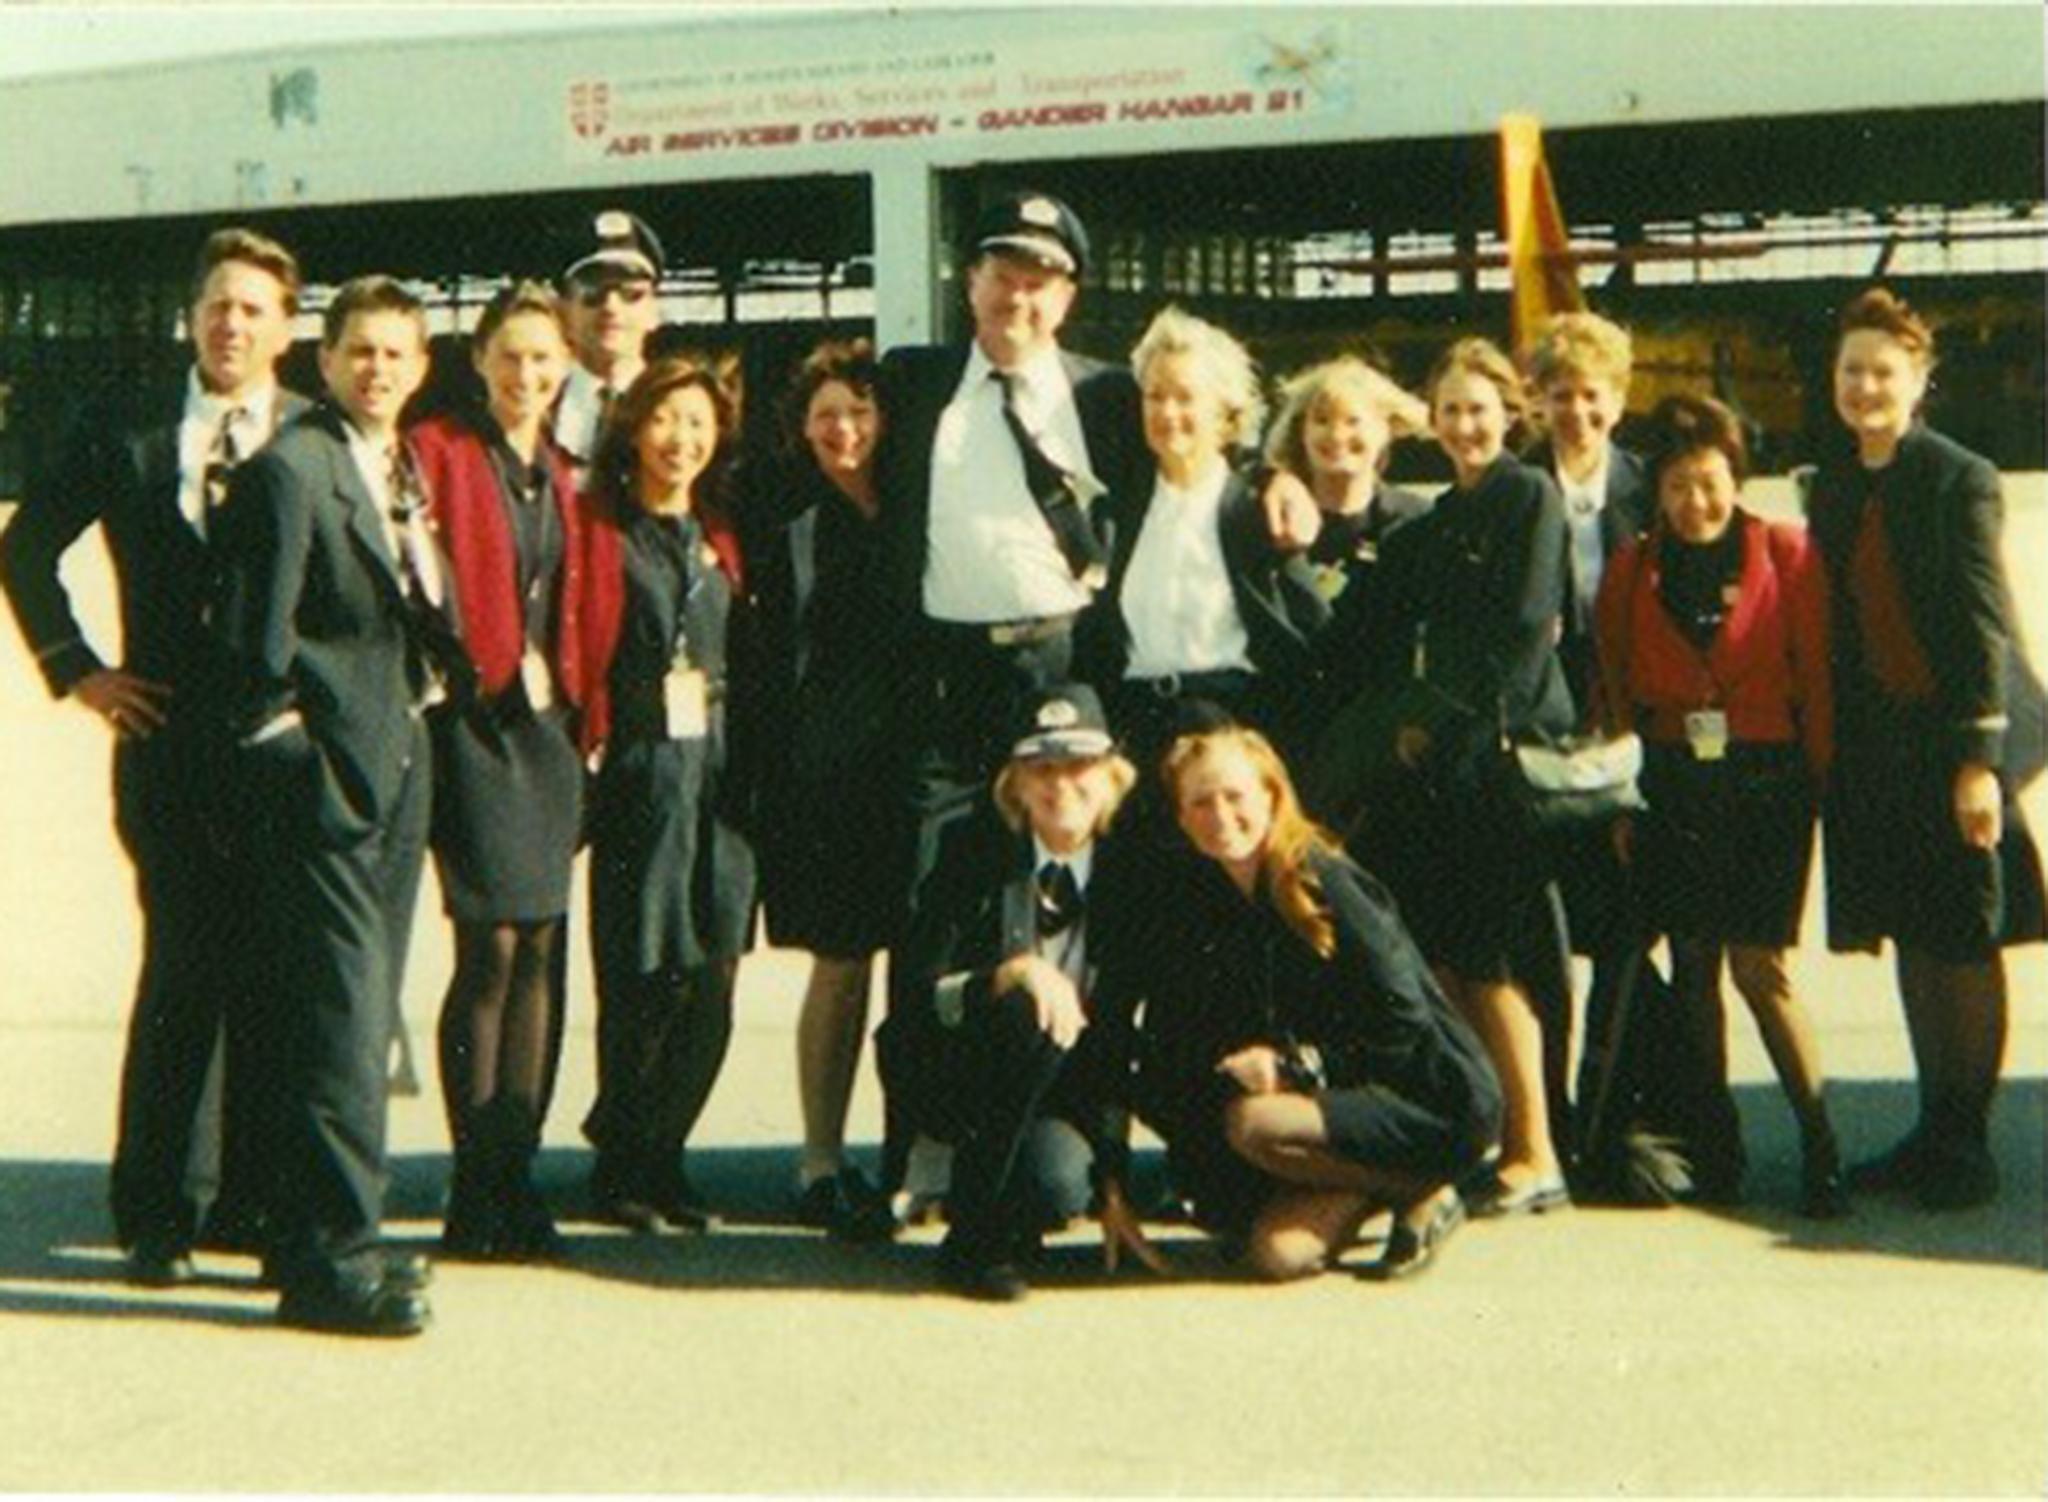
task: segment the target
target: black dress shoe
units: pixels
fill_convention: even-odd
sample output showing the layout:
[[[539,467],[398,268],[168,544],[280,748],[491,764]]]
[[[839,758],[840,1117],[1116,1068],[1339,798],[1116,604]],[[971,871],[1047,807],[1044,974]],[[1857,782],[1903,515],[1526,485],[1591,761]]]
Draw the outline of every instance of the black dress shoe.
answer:
[[[1449,1238],[1465,1223],[1467,1213],[1463,1199],[1453,1190],[1447,1196],[1436,1199],[1419,1223],[1410,1219],[1413,1207],[1396,1218],[1380,1260],[1362,1269],[1362,1275],[1375,1281],[1390,1281],[1412,1277],[1430,1267]]]
[[[961,1244],[950,1236],[939,1250],[938,1275],[942,1285],[956,1294],[983,1302],[1019,1302],[1028,1295],[1028,1285],[1016,1263],[1003,1254]]]
[[[1999,1176],[1994,1158],[1984,1144],[1966,1139],[1944,1137],[1931,1144],[1925,1153],[1918,1181],[1912,1194],[1922,1208],[1934,1211],[1948,1211],[1972,1208],[1994,1201],[1999,1191]]]
[[[389,1338],[421,1334],[431,1320],[430,1306],[419,1289],[399,1286],[387,1278],[365,1289],[305,1288],[286,1290],[276,1311],[279,1323],[288,1327],[333,1334]]]
[[[1847,1184],[1851,1190],[1861,1192],[1917,1194],[1930,1157],[1931,1138],[1917,1128],[1880,1156],[1856,1164],[1847,1173]]]
[[[126,1279],[135,1286],[160,1289],[189,1285],[197,1280],[198,1272],[187,1249],[173,1245],[157,1243],[143,1243],[130,1250],[127,1261]]]
[[[434,1279],[434,1265],[425,1254],[409,1251],[387,1250],[384,1259],[384,1286],[417,1293],[431,1286]]]
[[[797,1204],[798,1222],[824,1231],[833,1239],[853,1243],[889,1241],[897,1232],[897,1224],[887,1199],[874,1189],[855,1168],[842,1168],[838,1174],[813,1181],[803,1192]]]

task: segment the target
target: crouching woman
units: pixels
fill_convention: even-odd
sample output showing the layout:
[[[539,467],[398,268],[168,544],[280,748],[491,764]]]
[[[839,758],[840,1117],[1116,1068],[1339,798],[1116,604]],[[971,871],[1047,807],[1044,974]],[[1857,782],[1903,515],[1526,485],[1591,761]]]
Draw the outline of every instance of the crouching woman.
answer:
[[[1183,831],[1207,862],[1207,890],[1189,894],[1207,921],[1197,956],[1147,1007],[1141,1102],[1163,1102],[1170,1169],[1205,1225],[1246,1235],[1249,1261],[1262,1275],[1280,1281],[1316,1273],[1355,1241],[1363,1223],[1380,1209],[1394,1213],[1385,1253],[1368,1271],[1378,1278],[1405,1277],[1426,1268],[1465,1215],[1455,1184],[1481,1167],[1498,1146],[1503,1096],[1484,1049],[1438,987],[1384,888],[1305,817],[1281,760],[1258,732],[1231,727],[1178,739],[1164,761],[1167,790]]]

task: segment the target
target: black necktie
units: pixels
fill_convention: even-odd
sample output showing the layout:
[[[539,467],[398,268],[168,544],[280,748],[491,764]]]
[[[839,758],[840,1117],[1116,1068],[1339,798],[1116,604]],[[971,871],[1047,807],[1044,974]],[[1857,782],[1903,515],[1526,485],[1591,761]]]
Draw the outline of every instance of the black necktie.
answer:
[[[226,501],[229,479],[241,456],[234,429],[236,423],[248,416],[246,409],[237,405],[224,413],[215,431],[202,475],[202,487],[204,499],[203,514],[208,517]]]
[[[1028,490],[1053,532],[1055,543],[1075,578],[1091,589],[1100,589],[1107,581],[1107,555],[1091,524],[1084,505],[1084,487],[1094,489],[1091,482],[1060,465],[1045,453],[1037,436],[1027,427],[1018,405],[1018,378],[1014,372],[994,371],[990,375],[1002,387],[1004,420],[1019,448]]]
[[[1059,861],[1048,861],[1036,873],[1037,903],[1037,929],[1040,937],[1050,937],[1064,932],[1082,917],[1085,909],[1085,899],[1071,867]]]

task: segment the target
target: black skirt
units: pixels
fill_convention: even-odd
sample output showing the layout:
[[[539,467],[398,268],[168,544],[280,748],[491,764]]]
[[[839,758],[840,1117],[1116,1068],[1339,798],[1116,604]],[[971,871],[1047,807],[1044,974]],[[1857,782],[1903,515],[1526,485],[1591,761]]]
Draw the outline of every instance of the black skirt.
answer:
[[[1901,713],[1842,737],[1831,775],[1825,810],[1828,943],[1835,952],[1875,951],[1883,938],[1953,964],[1982,963],[2003,947],[2048,938],[2048,903],[2038,849],[2009,787],[2003,803],[2003,837],[1994,851],[1966,847],[1956,829],[1952,801],[1956,762],[1938,726]]]
[[[1642,787],[1649,809],[1635,821],[1639,893],[1654,926],[1674,937],[1755,946],[1786,947],[1797,943],[1812,859],[1815,798],[1803,751],[1795,744],[1734,744],[1720,761],[1699,761],[1685,745],[1653,743],[1646,746]]]
[[[567,913],[572,864],[580,829],[583,770],[564,709],[534,715],[517,684],[496,703],[457,709],[446,705],[429,715],[434,744],[433,851],[447,913],[461,923],[545,922]]]
[[[1442,745],[1421,770],[1391,776],[1356,825],[1350,844],[1355,857],[1390,887],[1421,953],[1468,981],[1501,982],[1520,978],[1524,958],[1562,943],[1551,887],[1555,855],[1523,830],[1504,796],[1504,783],[1492,761],[1500,755],[1494,730],[1468,728],[1451,732],[1452,744]]]
[[[837,777],[788,774],[764,792],[763,881],[767,931],[772,944],[846,959],[870,954],[895,944],[903,926],[911,833],[901,782],[892,763],[878,755],[875,763]]]

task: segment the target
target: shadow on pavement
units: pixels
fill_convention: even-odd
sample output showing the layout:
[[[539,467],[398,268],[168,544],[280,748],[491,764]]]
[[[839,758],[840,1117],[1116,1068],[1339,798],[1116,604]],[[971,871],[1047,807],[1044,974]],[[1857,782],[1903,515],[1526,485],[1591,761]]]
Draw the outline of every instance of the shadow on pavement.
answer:
[[[589,1153],[565,1146],[544,1152],[536,1172],[572,1250],[563,1272],[648,1286],[753,1290],[800,1288],[867,1293],[923,1294],[934,1285],[935,1235],[927,1231],[889,1245],[843,1246],[793,1221],[794,1146],[693,1149],[690,1175],[720,1218],[702,1235],[636,1236],[584,1220]],[[1706,1213],[1768,1231],[1782,1248],[2048,1270],[2043,1221],[2043,1147],[2048,1138],[2048,1080],[2027,1077],[2002,1086],[1992,1140],[2004,1183],[1997,1203],[1968,1211],[1932,1215],[1898,1198],[1860,1196],[1848,1219],[1820,1223],[1797,1216],[1798,1147],[1790,1112],[1776,1086],[1753,1083],[1735,1089],[1750,1164],[1744,1205],[1669,1213]],[[262,1293],[249,1259],[202,1257],[203,1279],[186,1289],[156,1294],[127,1288],[107,1220],[104,1164],[80,1161],[0,1161],[0,1313],[162,1319],[238,1325],[268,1322],[270,1302],[207,1302],[222,1292]],[[1176,1278],[1163,1280],[1135,1268],[1108,1275],[1092,1228],[1054,1239],[1030,1277],[1046,1287],[1169,1288],[1188,1281],[1238,1281],[1244,1276],[1209,1239],[1181,1224],[1154,1223],[1151,1233],[1174,1264]],[[1882,1150],[1912,1125],[1915,1090],[1909,1081],[1846,1081],[1830,1085],[1830,1102],[1846,1158],[1852,1162]],[[396,1242],[432,1253],[449,1166],[446,1154],[408,1154],[394,1160],[387,1209]],[[1132,1189],[1139,1203],[1157,1206],[1165,1197],[1162,1154],[1144,1149],[1134,1155]],[[853,1156],[873,1176],[871,1151]]]
[[[2004,1082],[1993,1113],[1992,1146],[2001,1175],[2001,1192],[1996,1202],[1970,1210],[1932,1213],[1897,1195],[1856,1195],[1852,1215],[1837,1221],[1813,1221],[1796,1214],[1800,1150],[1789,1107],[1775,1085],[1755,1084],[1735,1088],[1749,1162],[1744,1205],[1703,1211],[1775,1233],[1784,1249],[1811,1252],[1839,1252],[2048,1270],[2048,1249],[2043,1220],[2043,1149],[2048,1137],[2048,1081],[2032,1078]],[[1885,1151],[1913,1126],[1917,1109],[1917,1093],[1911,1081],[1842,1081],[1829,1084],[1828,1101],[1845,1162],[1852,1164]]]

